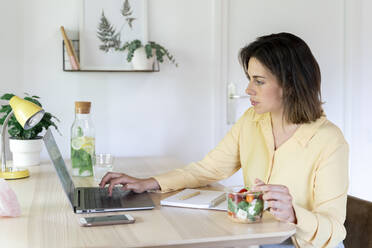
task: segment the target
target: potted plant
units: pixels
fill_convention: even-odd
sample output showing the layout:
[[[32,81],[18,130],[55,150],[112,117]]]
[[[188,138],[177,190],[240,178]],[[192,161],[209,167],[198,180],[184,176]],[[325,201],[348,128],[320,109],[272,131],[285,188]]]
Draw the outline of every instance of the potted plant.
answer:
[[[177,67],[178,65],[175,60],[173,56],[169,52],[169,51],[159,44],[155,42],[150,41],[144,45],[142,43],[140,40],[137,39],[130,42],[126,42],[121,48],[115,50],[123,51],[128,50],[127,58],[127,62],[132,62],[133,69],[142,70],[146,70],[153,69],[155,59],[160,63],[164,62],[164,57],[169,58],[167,59]]]
[[[13,155],[13,165],[18,167],[36,165],[40,164],[40,154],[42,147],[42,139],[39,135],[42,131],[47,129],[52,125],[58,132],[58,129],[54,121],[55,120],[59,122],[59,120],[49,112],[45,112],[45,113],[41,121],[34,127],[28,130],[24,130],[20,124],[17,121],[13,115],[8,122],[8,131],[10,138],[9,143],[11,151]],[[0,112],[0,125],[3,125],[6,117],[12,110],[10,104],[1,105]],[[34,103],[41,107],[38,96],[31,96],[26,93],[24,99]],[[15,94],[8,93],[1,96],[0,99],[9,101]]]
[[[132,32],[134,27],[137,25],[137,19],[133,13],[133,9],[130,4],[129,0],[125,0],[122,5],[122,8],[117,11],[122,17],[123,22],[120,29],[118,31],[111,23],[105,14],[103,10],[102,11],[97,28],[97,37],[99,41],[99,49],[107,54],[110,50],[119,51],[128,51],[127,60],[128,62],[132,62],[133,69],[138,70],[152,70],[154,65],[155,58],[160,63],[164,62],[164,56],[168,58],[170,62],[178,66],[173,56],[162,46],[152,41],[150,41],[144,44],[139,40],[137,39],[125,42],[122,47],[122,43],[121,38],[127,36],[123,28],[128,26],[127,32]]]

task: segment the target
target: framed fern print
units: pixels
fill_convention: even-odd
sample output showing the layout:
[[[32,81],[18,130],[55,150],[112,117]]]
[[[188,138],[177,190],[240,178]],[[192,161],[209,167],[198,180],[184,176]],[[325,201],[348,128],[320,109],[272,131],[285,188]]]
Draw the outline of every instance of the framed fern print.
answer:
[[[147,24],[147,0],[82,0],[82,11],[79,36],[80,42],[80,64],[82,69],[97,70],[124,70],[131,69],[130,63],[126,61],[126,54],[117,50],[126,42],[138,39],[144,42],[148,42],[147,33],[148,35]]]

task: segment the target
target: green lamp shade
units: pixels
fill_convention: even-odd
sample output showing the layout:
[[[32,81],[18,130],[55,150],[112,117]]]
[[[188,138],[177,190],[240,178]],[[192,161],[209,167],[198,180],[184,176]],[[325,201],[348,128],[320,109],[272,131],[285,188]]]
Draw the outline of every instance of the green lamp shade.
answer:
[[[37,105],[29,101],[23,99],[16,96],[14,96],[10,99],[9,103],[12,109],[17,120],[25,130],[31,129],[33,127],[43,118],[44,114],[45,113],[43,109]]]

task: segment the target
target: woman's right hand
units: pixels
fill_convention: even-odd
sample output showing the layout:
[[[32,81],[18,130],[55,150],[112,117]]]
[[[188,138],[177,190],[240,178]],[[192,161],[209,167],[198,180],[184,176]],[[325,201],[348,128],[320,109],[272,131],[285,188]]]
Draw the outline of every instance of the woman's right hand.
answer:
[[[122,189],[125,190],[131,190],[137,193],[141,193],[148,190],[156,190],[160,189],[160,187],[158,183],[154,178],[150,178],[142,179],[129,176],[123,173],[112,172],[108,172],[102,179],[100,183],[99,184],[100,188],[104,188],[107,184],[109,184],[108,191],[110,196],[112,195],[112,191],[114,187],[114,186],[119,184],[123,185]]]

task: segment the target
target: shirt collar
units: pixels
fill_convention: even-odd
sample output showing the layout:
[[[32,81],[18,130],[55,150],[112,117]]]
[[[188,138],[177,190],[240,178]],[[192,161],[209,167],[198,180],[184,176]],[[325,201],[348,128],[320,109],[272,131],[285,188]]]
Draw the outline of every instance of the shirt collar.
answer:
[[[258,114],[254,111],[254,112],[253,120],[251,120],[255,122],[264,121],[271,121],[270,113]]]
[[[327,120],[327,119],[325,115],[322,116],[316,120],[310,123],[301,124],[301,125],[297,131],[295,132],[294,137],[302,146],[306,146],[307,144],[316,133],[317,131],[323,123],[324,124]]]
[[[309,123],[301,124],[297,131],[294,133],[293,138],[295,138],[301,145],[305,147],[307,144],[315,134],[321,125],[326,122],[327,119],[325,115],[321,116],[321,117],[314,121]],[[271,127],[271,118],[270,113],[259,114],[255,113],[253,120],[255,122],[260,122],[261,126],[263,124]]]

